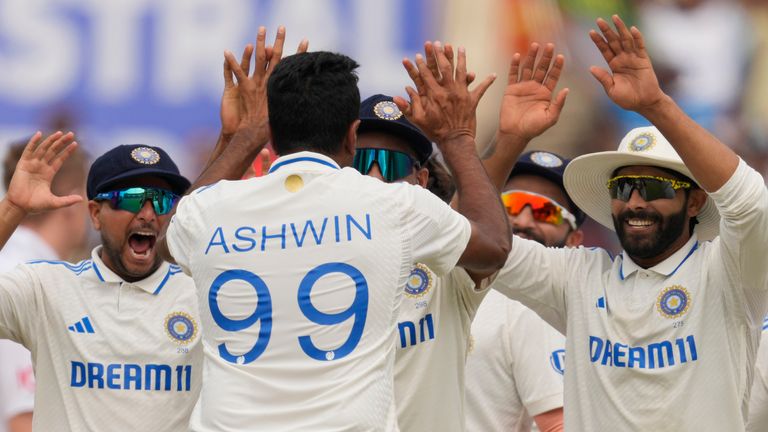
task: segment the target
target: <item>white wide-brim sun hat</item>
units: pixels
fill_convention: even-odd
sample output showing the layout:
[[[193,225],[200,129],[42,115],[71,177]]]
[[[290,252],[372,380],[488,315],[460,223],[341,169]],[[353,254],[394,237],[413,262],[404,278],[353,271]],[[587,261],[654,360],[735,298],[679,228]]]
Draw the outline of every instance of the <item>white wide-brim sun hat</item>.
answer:
[[[607,186],[607,182],[616,169],[627,166],[651,166],[669,169],[680,173],[698,182],[671,145],[655,127],[643,127],[633,129],[622,139],[617,150],[588,154],[573,159],[568,165],[564,174],[564,186],[571,199],[590,217],[607,228],[614,230],[611,208],[611,200]],[[698,221],[695,231],[700,240],[711,240],[719,234],[719,213],[712,199],[708,195],[705,204],[697,217]]]

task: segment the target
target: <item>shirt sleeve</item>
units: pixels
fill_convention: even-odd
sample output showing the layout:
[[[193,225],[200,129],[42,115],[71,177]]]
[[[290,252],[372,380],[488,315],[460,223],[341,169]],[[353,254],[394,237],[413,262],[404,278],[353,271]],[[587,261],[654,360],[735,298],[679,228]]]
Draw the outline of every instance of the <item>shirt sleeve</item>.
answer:
[[[21,265],[9,272],[0,274],[0,339],[9,339],[26,346],[30,346],[33,321],[37,314],[37,303],[35,291],[35,279],[27,265]]]
[[[511,365],[517,391],[521,401],[531,417],[538,415],[563,406],[563,378],[562,373],[564,354],[565,338],[530,310],[518,303],[511,306],[520,309],[517,319],[513,321],[505,334],[509,341]]]
[[[9,341],[0,341],[0,422],[7,422],[13,417],[24,413],[33,411],[35,383],[30,353],[22,346]]]
[[[176,212],[170,221],[166,233],[166,240],[170,254],[187,275],[191,275],[192,259],[195,245],[196,233],[203,232],[200,216],[200,208],[197,194],[205,190],[199,189],[182,198],[177,205]]]
[[[471,233],[471,226],[468,220],[426,189],[410,185],[403,185],[402,191],[406,196],[404,208],[404,227],[408,231],[411,241],[413,261],[425,264],[439,276],[444,275],[453,269],[464,251],[469,241]]]
[[[739,165],[733,176],[717,191],[710,194],[718,209],[721,217],[719,239],[719,254],[715,254],[711,257],[716,261],[713,265],[722,266],[733,287],[739,291],[738,295],[746,308],[749,319],[753,326],[761,325],[765,310],[765,292],[768,287],[768,274],[765,270],[765,248],[768,243],[768,193],[763,178],[741,159]]]
[[[511,251],[504,266],[495,276],[491,284],[491,288],[496,290],[513,300],[518,301],[532,309],[555,328],[564,333],[566,324],[566,293],[565,288],[567,280],[566,274],[569,263],[567,249],[561,248],[547,248],[537,242],[514,236]]]

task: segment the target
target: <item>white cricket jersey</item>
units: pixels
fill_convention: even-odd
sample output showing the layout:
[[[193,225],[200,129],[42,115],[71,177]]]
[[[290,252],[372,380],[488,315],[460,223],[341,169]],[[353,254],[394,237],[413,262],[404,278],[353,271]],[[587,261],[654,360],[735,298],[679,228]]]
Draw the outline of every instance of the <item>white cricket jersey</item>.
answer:
[[[17,343],[6,340],[0,340],[0,432],[5,432],[8,421],[17,415],[33,411],[35,382],[30,352]],[[54,250],[34,231],[22,225],[17,228],[0,252],[0,273],[8,272],[17,265],[33,259],[43,259],[56,260],[57,256]]]
[[[393,386],[397,312],[405,283],[415,261],[423,262],[440,275],[453,268],[470,238],[470,223],[425,189],[407,184],[390,185],[347,168],[340,169],[332,159],[314,152],[301,152],[277,159],[267,176],[241,181],[223,181],[196,191],[182,199],[166,233],[171,253],[184,270],[191,273],[199,290],[203,325],[206,381],[191,421],[193,431],[289,430],[334,431],[397,430]]]
[[[411,272],[405,287],[397,325],[397,349],[395,369],[395,391],[399,427],[402,432],[438,431],[445,432],[465,430],[464,390],[465,386],[465,365],[472,319],[488,290],[475,291],[475,284],[464,269],[458,268],[443,276],[437,276],[424,264],[416,264]],[[436,409],[436,407],[450,407],[450,409]]]
[[[473,344],[467,359],[466,372],[467,385],[466,390],[467,431],[494,431],[517,432],[530,431],[535,416],[563,407],[563,378],[565,347],[565,337],[544,321],[531,310],[495,291],[491,291],[480,306],[471,328]]]
[[[768,335],[768,317],[766,317],[763,322],[761,341],[756,360],[754,378],[751,391],[749,407],[749,414],[747,428],[747,432],[764,432],[768,431]]]
[[[696,236],[667,259],[651,268],[643,269],[622,253],[612,262],[606,251],[583,249],[553,249],[515,237],[507,263],[495,280],[494,287],[531,308],[561,332],[567,332],[568,367],[565,376],[565,428],[571,431],[633,430],[644,431],[744,431],[753,370],[766,303],[767,273],[765,269],[765,252],[768,241],[768,192],[760,175],[741,161],[736,172],[721,189],[711,194],[721,214],[720,236],[709,242],[698,241]]]
[[[97,247],[92,253],[92,258],[75,264],[58,261],[43,261],[20,265],[13,271],[0,276],[0,337],[18,341],[31,351],[37,383],[33,428],[40,431],[68,430],[79,431],[186,431],[190,414],[199,393],[202,359],[197,301],[191,280],[177,267],[164,263],[153,274],[138,282],[124,282],[103,264]]]

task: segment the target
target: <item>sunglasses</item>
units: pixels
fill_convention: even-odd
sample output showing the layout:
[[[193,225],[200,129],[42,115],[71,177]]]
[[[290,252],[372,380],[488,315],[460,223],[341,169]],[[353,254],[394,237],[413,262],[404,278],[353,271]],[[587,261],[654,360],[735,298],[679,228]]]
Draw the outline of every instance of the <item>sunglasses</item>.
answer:
[[[420,167],[419,163],[406,153],[387,149],[373,148],[361,148],[356,150],[353,162],[353,168],[365,175],[369,173],[374,162],[377,164],[383,178],[387,182],[394,182],[407,176]]]
[[[97,194],[94,200],[110,201],[111,208],[125,210],[134,213],[138,213],[144,205],[147,200],[151,200],[152,205],[154,210],[157,215],[164,215],[169,213],[180,197],[172,192],[164,189],[145,187],[134,187],[115,191],[104,192]]]
[[[530,192],[518,190],[510,190],[501,194],[502,201],[509,215],[513,216],[517,216],[522,212],[525,207],[530,207],[533,217],[537,221],[559,226],[566,220],[574,230],[577,229],[576,219],[574,215],[561,205],[555,201],[545,196]]]
[[[618,199],[625,202],[629,201],[632,191],[636,189],[644,201],[652,201],[658,199],[670,199],[674,198],[677,190],[691,188],[691,183],[689,182],[655,176],[639,175],[620,175],[608,180],[607,185],[610,195],[612,199]]]

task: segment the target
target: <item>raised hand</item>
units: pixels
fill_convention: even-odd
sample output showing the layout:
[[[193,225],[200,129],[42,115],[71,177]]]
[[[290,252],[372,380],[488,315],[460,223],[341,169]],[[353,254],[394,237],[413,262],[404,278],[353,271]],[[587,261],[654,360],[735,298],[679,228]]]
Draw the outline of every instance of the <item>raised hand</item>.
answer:
[[[225,59],[223,67],[225,84],[221,100],[220,116],[222,127],[221,133],[225,135],[231,135],[235,133],[240,123],[241,115],[243,111],[242,102],[240,96],[239,85],[235,82],[234,73],[227,59]],[[240,68],[247,75],[250,70],[250,64],[254,49],[253,44],[247,44],[241,57]]]
[[[266,127],[268,120],[266,89],[268,79],[275,67],[282,58],[286,32],[284,26],[279,26],[273,46],[266,46],[266,29],[262,26],[258,31],[255,51],[247,47],[239,64],[232,53],[226,50],[225,54],[225,94],[227,105],[225,115],[224,98],[222,100],[222,128],[226,120],[227,128],[234,124],[234,119],[237,114],[240,118],[237,127],[251,126]],[[306,52],[308,45],[307,40],[302,40],[296,53]],[[236,109],[232,98],[236,91],[241,105]],[[255,64],[253,72],[249,71],[251,60],[253,54],[255,54]],[[237,86],[232,79],[232,73],[236,77]]]
[[[545,46],[541,57],[537,63],[536,58],[540,49],[538,44],[532,43],[526,56],[521,62],[521,53],[515,53],[511,62],[506,88],[504,92],[500,113],[499,126],[499,134],[509,135],[527,143],[533,138],[541,134],[557,122],[568,92],[567,88],[559,91],[553,101],[553,95],[564,65],[564,57],[560,55],[554,56],[554,45],[550,43]]]
[[[450,45],[443,46],[440,42],[425,44],[426,61],[423,55],[416,55],[416,66],[408,59],[402,61],[415,86],[405,88],[410,98],[410,103],[400,96],[393,99],[409,120],[422,129],[427,136],[439,145],[452,138],[462,135],[467,135],[474,139],[476,128],[476,108],[480,99],[495,79],[495,75],[490,75],[473,90],[469,91],[469,83],[472,79],[466,68],[466,54],[464,48],[459,48],[454,65],[454,52]],[[429,59],[434,52],[434,63]],[[440,72],[437,77],[435,71]]]
[[[57,132],[49,136],[40,142],[42,136],[41,132],[36,132],[27,144],[17,165],[7,191],[6,198],[9,203],[26,213],[36,213],[60,208],[75,204],[83,200],[80,195],[56,196],[51,191],[51,182],[63,163],[77,147],[72,131],[67,133]]]
[[[612,20],[616,28],[615,32],[604,19],[598,18],[597,23],[602,35],[593,30],[589,32],[590,37],[600,51],[612,72],[595,66],[590,67],[590,71],[593,75],[602,85],[607,94],[614,103],[627,110],[640,111],[653,105],[662,100],[664,94],[660,87],[645,47],[645,43],[640,31],[634,26],[629,29],[617,15],[613,15]]]

